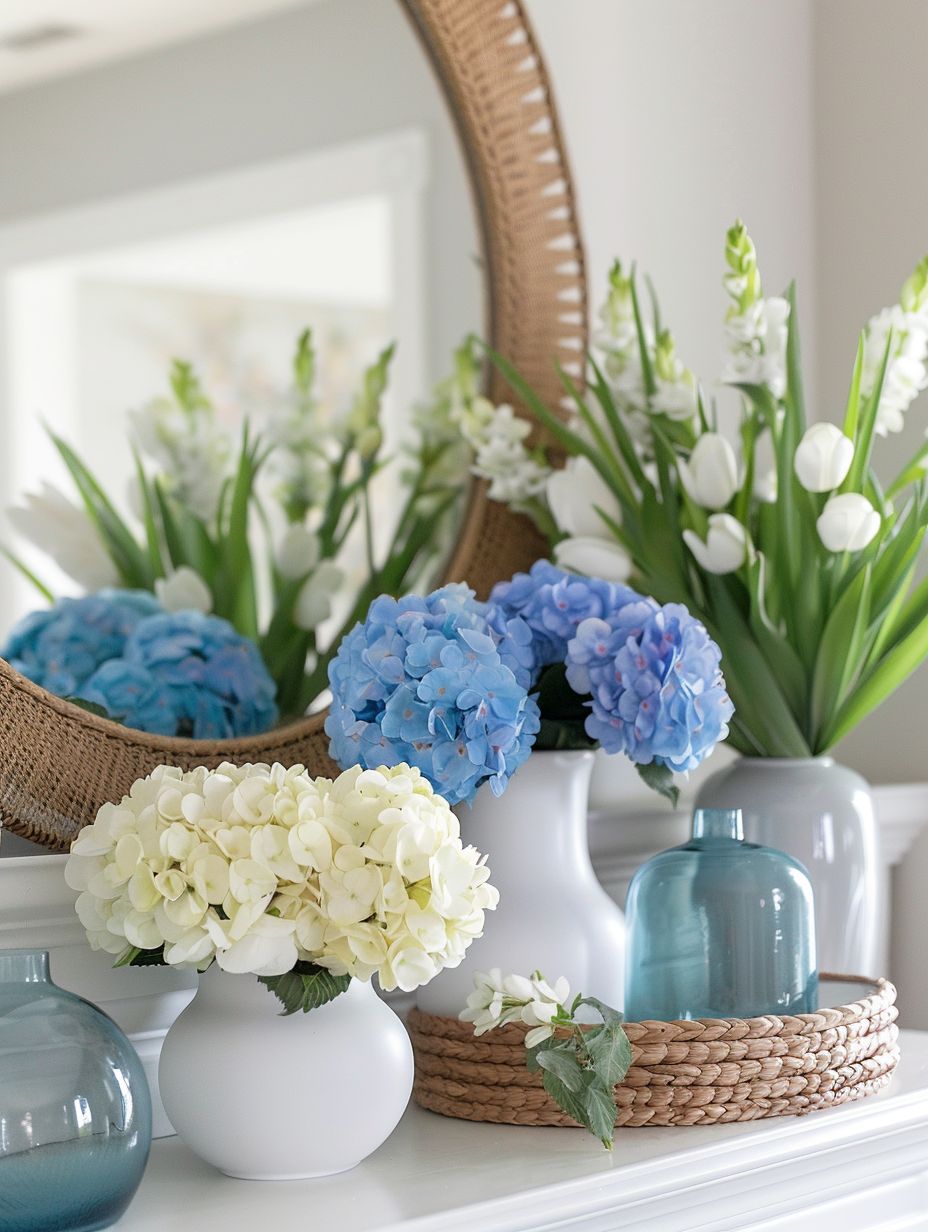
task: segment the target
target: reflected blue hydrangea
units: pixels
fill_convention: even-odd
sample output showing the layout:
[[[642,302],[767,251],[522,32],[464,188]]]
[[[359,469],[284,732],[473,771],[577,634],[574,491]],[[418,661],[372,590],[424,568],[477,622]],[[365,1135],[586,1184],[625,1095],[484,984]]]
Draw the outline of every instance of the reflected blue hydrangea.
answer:
[[[39,685],[60,696],[77,695],[86,681],[108,660],[121,656],[127,639],[141,620],[162,610],[150,592],[123,590],[103,590],[81,598],[61,598],[51,608],[30,613],[15,625],[0,653],[16,670]]]
[[[199,739],[219,739],[258,734],[277,722],[276,689],[256,646],[224,619],[195,612],[165,613],[149,592],[107,590],[79,599],[62,598],[50,609],[29,615],[12,630],[2,653],[15,669],[53,693],[91,702],[125,725],[155,734],[190,736]]]
[[[515,671],[532,641],[527,629],[494,628],[488,621],[490,610],[463,584],[446,586],[428,596],[380,597],[371,605],[365,622],[356,626],[343,641],[328,671],[334,701],[325,725],[332,757],[344,768],[356,764],[371,768],[405,762],[418,766],[435,788],[452,803],[471,799],[485,781],[500,795],[512,774],[528,757],[539,723],[538,708]]]

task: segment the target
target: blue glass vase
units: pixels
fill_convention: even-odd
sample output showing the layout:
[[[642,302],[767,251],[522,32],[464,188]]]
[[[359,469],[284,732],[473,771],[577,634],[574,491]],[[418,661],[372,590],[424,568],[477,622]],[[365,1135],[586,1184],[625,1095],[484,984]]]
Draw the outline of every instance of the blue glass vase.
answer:
[[[740,810],[703,809],[695,811],[691,841],[657,855],[638,869],[630,884],[626,909],[628,934],[625,1016],[629,1021],[746,1017],[807,1012],[819,1007],[812,888],[805,868],[785,853],[744,841]]]
[[[85,1232],[110,1226],[124,1212],[141,1181],[151,1142],[151,1104],[147,1081],[140,1059],[124,1033],[99,1008],[55,985],[49,977],[47,952],[0,949],[0,1232]]]

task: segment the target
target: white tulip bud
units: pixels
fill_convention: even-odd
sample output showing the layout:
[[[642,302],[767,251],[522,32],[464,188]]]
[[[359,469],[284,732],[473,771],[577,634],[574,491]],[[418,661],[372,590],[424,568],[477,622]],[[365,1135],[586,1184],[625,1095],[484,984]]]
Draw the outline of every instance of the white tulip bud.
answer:
[[[320,549],[318,537],[301,524],[297,523],[288,527],[279,544],[277,554],[277,567],[284,576],[291,579],[300,577],[308,573],[318,562]]]
[[[844,481],[853,460],[854,450],[853,442],[837,427],[830,423],[816,423],[807,429],[796,450],[794,461],[795,472],[802,486],[808,491],[818,493],[834,490]]]
[[[606,524],[596,511],[599,506],[615,523],[621,523],[621,510],[615,494],[586,457],[571,457],[563,469],[553,471],[547,480],[546,489],[547,500],[558,529],[569,536],[601,538],[607,533]]]
[[[830,497],[817,521],[817,527],[822,543],[830,552],[859,551],[868,545],[880,530],[881,518],[868,499],[859,493],[845,493]]]
[[[340,567],[330,560],[323,560],[304,584],[296,601],[293,618],[295,624],[300,628],[310,632],[330,616],[332,609],[332,596],[341,585],[344,575]]]
[[[706,509],[720,510],[727,506],[739,487],[739,470],[737,457],[731,444],[718,433],[706,432],[698,440],[692,451],[688,462],[681,459],[678,464],[682,482],[690,497],[698,504]]]
[[[209,588],[198,572],[188,566],[182,566],[165,578],[160,578],[155,581],[155,594],[162,607],[168,612],[195,611],[208,614],[213,610],[213,597]]]
[[[729,514],[712,514],[708,520],[707,537],[705,543],[694,531],[687,529],[683,531],[683,538],[701,568],[707,572],[719,575],[730,573],[741,567],[752,553],[745,527]]]
[[[554,561],[564,570],[612,582],[625,582],[632,572],[632,561],[623,548],[613,541],[602,537],[578,536],[563,540],[554,547]]]
[[[765,429],[758,435],[754,448],[754,468],[753,493],[756,499],[763,503],[776,503],[778,488],[778,477],[772,437],[769,429]]]

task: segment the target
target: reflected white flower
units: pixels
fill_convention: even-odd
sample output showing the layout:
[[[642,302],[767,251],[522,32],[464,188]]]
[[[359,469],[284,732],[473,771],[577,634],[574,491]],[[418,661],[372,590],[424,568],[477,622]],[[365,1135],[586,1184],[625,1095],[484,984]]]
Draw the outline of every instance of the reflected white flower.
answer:
[[[277,566],[283,576],[290,579],[298,578],[308,573],[319,562],[320,546],[318,537],[300,522],[289,526],[283,535],[277,549]]]
[[[17,532],[51,558],[68,576],[90,591],[119,584],[118,570],[104,548],[97,530],[82,506],[75,505],[53,484],[43,482],[39,492],[24,495],[24,506],[8,508],[7,512],[11,524]]]
[[[294,623],[303,630],[311,631],[330,616],[332,609],[332,600],[344,580],[344,571],[333,560],[324,560],[316,567],[299,592],[293,615]]]
[[[155,594],[162,607],[168,612],[195,611],[208,614],[213,610],[213,597],[209,588],[199,573],[189,566],[183,566],[164,578],[155,579]]]

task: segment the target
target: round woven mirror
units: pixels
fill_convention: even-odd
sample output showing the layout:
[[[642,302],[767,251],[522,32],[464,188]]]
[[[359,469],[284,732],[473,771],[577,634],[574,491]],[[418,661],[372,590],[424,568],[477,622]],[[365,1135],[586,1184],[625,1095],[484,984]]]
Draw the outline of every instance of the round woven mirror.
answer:
[[[586,342],[585,277],[570,178],[546,71],[525,14],[518,0],[399,0],[415,29],[444,92],[466,160],[478,215],[485,277],[484,338],[508,357],[551,402],[559,400],[554,360],[577,372]],[[0,660],[0,825],[51,850],[64,850],[105,801],[119,798],[135,780],[165,762],[185,767],[228,760],[303,763],[319,775],[333,772],[321,713],[255,737],[218,743],[152,736],[95,716],[37,687]],[[450,579],[467,581],[483,596],[496,580],[527,566],[544,548],[528,523],[488,500],[481,486],[476,484],[447,573]],[[490,373],[490,396],[504,401],[509,395]]]

